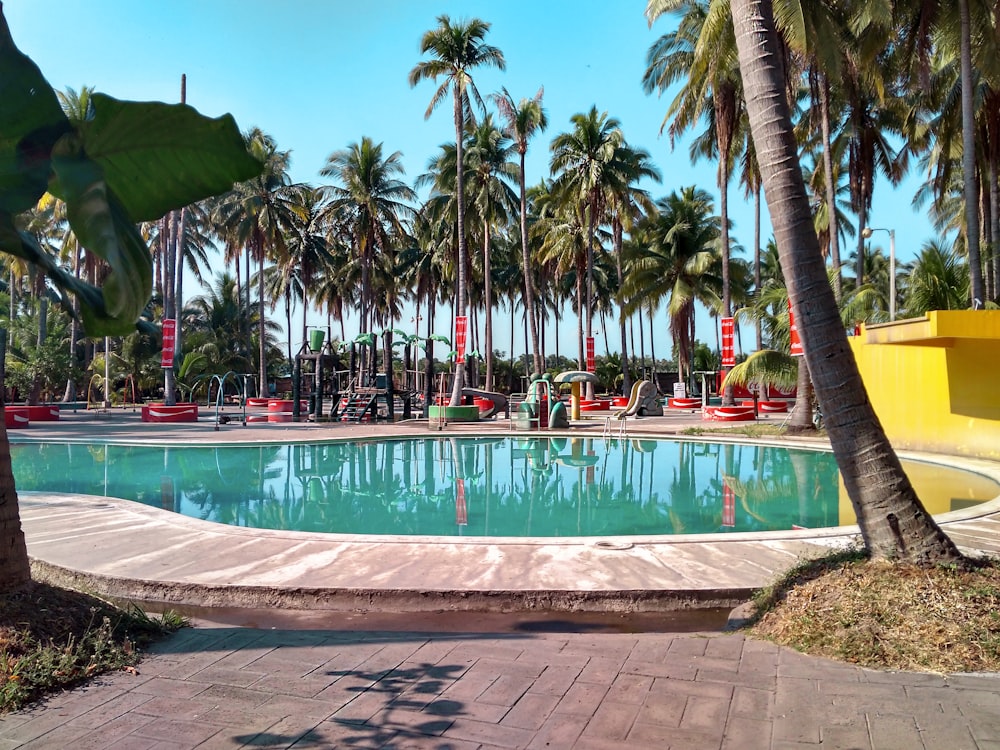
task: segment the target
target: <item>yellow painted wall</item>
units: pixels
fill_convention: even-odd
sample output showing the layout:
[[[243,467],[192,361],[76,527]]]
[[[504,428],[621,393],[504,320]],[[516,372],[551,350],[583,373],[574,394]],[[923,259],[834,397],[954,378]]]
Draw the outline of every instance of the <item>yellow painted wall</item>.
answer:
[[[888,436],[896,448],[948,453],[1000,460],[1000,311],[937,311],[924,318],[868,327],[850,341],[871,401]]]

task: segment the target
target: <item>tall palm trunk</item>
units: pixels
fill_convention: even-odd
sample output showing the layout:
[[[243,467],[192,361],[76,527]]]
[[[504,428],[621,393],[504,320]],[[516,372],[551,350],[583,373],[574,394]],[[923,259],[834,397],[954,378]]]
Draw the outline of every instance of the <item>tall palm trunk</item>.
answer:
[[[722,308],[723,316],[729,318],[732,314],[730,270],[730,255],[728,221],[728,183],[729,179],[728,152],[720,152],[719,177],[721,230],[720,235],[720,245],[722,264]],[[725,385],[722,396],[722,405],[731,406],[735,403],[732,385]],[[727,372],[729,368],[723,365],[722,372]]]
[[[621,344],[621,364],[623,380],[622,395],[630,394],[632,385],[628,359],[626,324],[625,316],[619,311],[618,319]],[[617,277],[619,290],[624,282],[624,274],[621,260],[623,227],[620,221],[616,220],[613,226]]]
[[[29,565],[24,536],[19,517],[18,501],[12,469],[9,442],[5,425],[0,425],[0,572],[0,591],[9,591],[17,589],[31,580]]]
[[[485,330],[484,340],[486,372],[485,376],[486,390],[493,390],[493,372],[494,368],[493,347],[492,296],[491,267],[491,247],[490,228],[488,222],[484,222],[484,262]]]
[[[540,373],[544,371],[539,340],[539,332],[538,317],[535,305],[535,301],[531,259],[528,241],[528,226],[525,171],[525,164],[526,144],[524,148],[518,147],[520,159],[519,185],[520,197],[520,222],[522,253],[522,263],[524,278],[525,298],[524,302],[527,315],[534,371]]]
[[[175,357],[182,357],[182,342],[183,332],[181,323],[183,315],[183,289],[185,250],[185,240],[188,218],[187,208],[181,208],[180,215],[176,251],[175,269],[174,316],[176,320],[174,345]]]
[[[457,267],[455,315],[467,316],[467,246],[465,234],[465,202],[463,128],[465,120],[461,93],[457,81],[453,89],[454,99],[454,119],[456,139],[456,168],[457,246],[458,250]],[[450,405],[454,407],[461,403],[465,377],[465,364],[456,360]]]
[[[869,553],[874,557],[928,564],[962,558],[956,547],[923,508],[873,410],[839,318],[837,304],[825,272],[799,162],[785,90],[785,75],[770,0],[732,0],[731,4],[748,112],[781,262],[808,363],[830,437],[831,444]]]
[[[976,177],[975,124],[973,78],[971,56],[971,24],[968,0],[958,0],[961,36],[960,41],[961,93],[964,193],[965,206],[967,250],[973,303],[974,308],[983,306],[986,300],[981,262],[980,247],[979,196]]]
[[[760,293],[761,285],[761,192],[760,186],[756,185],[753,190],[754,206],[754,287],[756,295]],[[759,319],[755,322],[756,344],[756,349],[760,351],[763,347],[762,325]]]
[[[830,258],[834,269],[834,290],[835,296],[839,301],[842,296],[842,276],[841,269],[836,204],[836,178],[834,174],[833,167],[830,126],[829,95],[829,82],[825,74],[820,74],[819,90],[823,155],[823,164],[826,184],[825,192],[828,214]]]
[[[586,277],[586,341],[590,340],[592,336],[592,324],[594,288],[593,276],[594,272],[595,253],[594,246],[596,227],[597,201],[596,195],[592,194],[589,203],[588,233]],[[594,386],[593,382],[586,382],[586,399],[593,400],[595,396]],[[585,364],[582,369],[587,369]]]
[[[259,338],[258,345],[259,352],[258,385],[258,392],[263,392],[267,384],[266,334],[265,297],[264,265],[265,263],[265,248],[262,239],[258,238],[258,300],[259,304],[258,317],[258,334]]]

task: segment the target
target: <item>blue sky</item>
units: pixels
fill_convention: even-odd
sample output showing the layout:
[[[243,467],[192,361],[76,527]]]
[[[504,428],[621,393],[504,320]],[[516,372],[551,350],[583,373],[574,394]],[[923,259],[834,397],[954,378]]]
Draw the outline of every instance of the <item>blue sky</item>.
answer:
[[[408,181],[422,172],[441,144],[453,140],[452,112],[447,102],[425,121],[424,114],[435,88],[429,81],[411,89],[406,76],[420,58],[419,41],[443,13],[459,20],[477,16],[493,25],[486,40],[504,51],[507,71],[483,70],[474,76],[484,98],[504,85],[516,99],[533,95],[542,85],[550,127],[529,146],[527,173],[529,185],[549,174],[549,140],[570,128],[570,116],[594,106],[619,120],[629,143],[649,150],[664,179],[647,187],[654,198],[693,183],[717,196],[714,162],[690,163],[686,143],[671,144],[659,131],[669,100],[645,95],[640,84],[649,45],[673,26],[665,17],[649,28],[642,13],[646,3],[599,0],[510,0],[502,3],[473,0],[378,0],[366,3],[341,0],[65,0],[6,0],[3,7],[16,45],[36,61],[54,89],[88,86],[123,99],[179,101],[181,73],[187,74],[187,102],[211,117],[230,111],[244,130],[256,125],[275,138],[280,148],[292,151],[292,178],[321,185],[319,171],[330,154],[369,135],[388,152],[401,151]],[[898,261],[909,261],[934,233],[923,211],[910,207],[919,178],[913,174],[899,189],[878,185],[870,223],[896,230]],[[753,209],[734,185],[729,192],[735,239],[752,253]],[[561,334],[561,353],[570,354],[576,325],[568,320]],[[657,332],[657,354],[667,356],[666,318],[663,314]],[[714,345],[715,338],[704,315],[699,321],[699,338]],[[878,232],[872,241],[887,248],[887,234]],[[508,335],[497,333],[498,348],[508,349]],[[770,225],[764,216],[763,240],[770,238]]]

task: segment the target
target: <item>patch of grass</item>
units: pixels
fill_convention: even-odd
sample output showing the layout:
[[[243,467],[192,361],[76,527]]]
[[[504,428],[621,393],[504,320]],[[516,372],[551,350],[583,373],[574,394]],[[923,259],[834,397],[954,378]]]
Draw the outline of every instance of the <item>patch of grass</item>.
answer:
[[[945,673],[956,672],[1000,671],[1000,560],[975,561],[965,566],[920,567],[907,564],[868,560],[863,553],[852,549],[799,565],[754,598],[755,613],[749,626],[750,634],[805,652],[875,668]]]
[[[688,427],[680,430],[680,434],[695,436],[699,436],[707,434],[735,434],[752,438],[771,437],[779,437],[791,434],[788,428],[777,424],[757,423],[744,423],[726,427]],[[804,433],[794,433],[806,436],[825,437],[827,432],[811,430]]]
[[[0,713],[15,710],[47,693],[66,688],[97,675],[115,670],[131,668],[139,661],[141,647],[187,624],[185,620],[174,613],[167,613],[158,618],[150,616],[133,603],[121,608],[95,596],[61,588],[40,582],[32,582],[27,587],[0,595]]]

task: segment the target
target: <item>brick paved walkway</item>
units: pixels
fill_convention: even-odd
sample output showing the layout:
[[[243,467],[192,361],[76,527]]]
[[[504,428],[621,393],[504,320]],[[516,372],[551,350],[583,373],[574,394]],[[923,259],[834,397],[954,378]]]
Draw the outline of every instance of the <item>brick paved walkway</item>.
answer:
[[[160,644],[140,666],[138,675],[119,673],[51,699],[37,708],[0,718],[0,748],[70,748],[74,750],[209,750],[223,748],[544,748],[559,748],[756,749],[997,750],[1000,746],[1000,676],[943,676],[872,671],[811,657],[737,634],[429,634],[217,628],[185,630]]]

